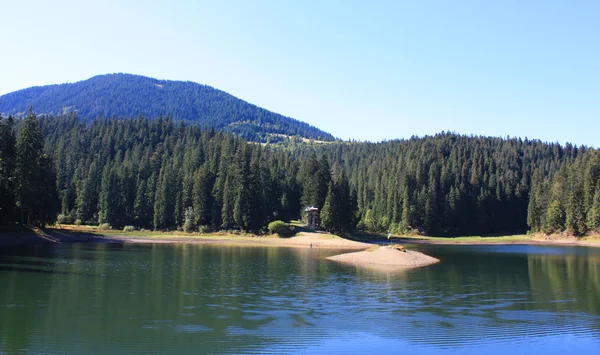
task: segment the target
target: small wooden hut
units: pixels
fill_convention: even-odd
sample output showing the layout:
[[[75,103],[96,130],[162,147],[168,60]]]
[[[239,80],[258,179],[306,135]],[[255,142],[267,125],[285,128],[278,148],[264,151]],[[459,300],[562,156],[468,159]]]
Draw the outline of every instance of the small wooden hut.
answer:
[[[318,223],[319,209],[313,206],[309,206],[304,209],[307,214],[308,228],[314,231],[318,227]]]

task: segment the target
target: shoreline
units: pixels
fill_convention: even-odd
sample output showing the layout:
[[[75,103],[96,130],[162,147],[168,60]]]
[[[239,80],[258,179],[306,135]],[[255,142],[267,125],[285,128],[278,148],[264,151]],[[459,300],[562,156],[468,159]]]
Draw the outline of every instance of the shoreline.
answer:
[[[467,246],[494,245],[530,245],[563,246],[599,247],[600,247],[600,240],[579,240],[575,238],[550,238],[546,239],[537,237],[524,237],[521,239],[512,239],[502,240],[506,237],[491,237],[475,238],[467,237],[463,239],[450,237],[446,238],[439,237],[439,238],[426,239],[406,237],[401,238],[392,238],[393,243],[432,245],[463,245]]]
[[[166,232],[162,233],[150,232],[146,235],[139,235],[140,231],[130,236],[126,232],[112,231],[102,232],[93,230],[75,229],[49,229],[44,233],[6,233],[0,234],[0,248],[25,245],[48,244],[93,243],[121,243],[144,244],[213,244],[237,246],[262,246],[329,249],[347,249],[360,250],[369,248],[372,244],[350,240],[329,234],[319,233],[300,232],[296,236],[285,238],[274,236],[237,235],[217,233],[200,235],[171,233]]]
[[[300,232],[295,236],[286,238],[274,236],[259,236],[248,234],[237,235],[224,233],[194,234],[186,234],[179,232],[124,232],[116,230],[102,231],[93,228],[64,226],[63,228],[49,229],[44,233],[29,231],[6,231],[0,232],[0,247],[43,244],[84,243],[113,243],[176,244],[211,244],[253,246],[267,246],[308,248],[312,247],[334,249],[365,249],[371,247],[376,242],[387,241],[384,237],[373,239],[367,239],[355,238],[351,240],[325,233],[307,232]],[[600,238],[580,239],[558,235],[547,236],[537,235],[530,236],[524,235],[514,235],[512,236],[476,237],[430,237],[422,236],[416,237],[406,236],[398,237],[392,236],[390,243],[429,245],[534,245],[600,247]]]

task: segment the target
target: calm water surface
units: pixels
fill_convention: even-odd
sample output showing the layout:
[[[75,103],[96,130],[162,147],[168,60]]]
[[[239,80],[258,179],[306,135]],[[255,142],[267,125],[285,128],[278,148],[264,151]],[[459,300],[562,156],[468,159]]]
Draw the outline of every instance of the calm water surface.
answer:
[[[107,354],[138,353],[401,353],[596,354],[600,354],[600,249],[578,247],[512,246],[408,246],[442,259],[441,264],[403,272],[389,272],[344,266],[323,259],[340,251],[331,250],[191,245],[71,244],[55,246],[32,246],[0,249],[0,353]]]

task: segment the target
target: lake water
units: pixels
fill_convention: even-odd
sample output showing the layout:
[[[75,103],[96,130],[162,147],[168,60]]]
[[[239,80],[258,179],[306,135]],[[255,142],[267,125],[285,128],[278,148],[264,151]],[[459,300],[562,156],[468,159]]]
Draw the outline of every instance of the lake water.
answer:
[[[439,258],[443,261],[436,265],[404,272],[385,272],[336,264],[323,258],[340,252],[331,250],[205,245],[129,245],[100,243],[33,246],[0,249],[0,353],[150,354],[156,353],[404,353],[591,354],[600,354],[600,249],[577,247],[521,246],[407,246]]]

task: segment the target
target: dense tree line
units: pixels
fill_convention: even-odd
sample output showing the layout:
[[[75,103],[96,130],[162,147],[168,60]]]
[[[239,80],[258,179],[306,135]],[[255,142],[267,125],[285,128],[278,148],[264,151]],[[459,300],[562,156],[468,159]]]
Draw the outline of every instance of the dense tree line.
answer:
[[[149,120],[141,117],[137,119],[98,119],[87,125],[72,115],[66,117],[41,119],[46,138],[46,150],[53,153],[57,176],[57,182],[62,222],[107,223],[116,229],[125,225],[162,230],[184,227],[189,230],[200,228],[212,230],[238,229],[260,233],[274,218],[288,220],[299,215],[301,191],[297,177],[298,165],[288,153],[274,151],[257,144],[247,142],[230,134],[166,119]]]
[[[589,150],[584,147],[544,143],[537,140],[464,136],[451,133],[444,133],[433,136],[377,143],[336,142],[329,144],[313,145],[309,147],[292,144],[285,148],[300,156],[305,156],[315,153],[325,155],[329,161],[342,167],[348,177],[350,185],[357,195],[357,212],[360,229],[377,232],[392,231],[399,233],[414,232],[435,235],[469,235],[525,232],[528,228],[527,220],[529,197],[532,187],[544,190],[535,176],[551,178],[561,171],[570,171],[572,162]]]
[[[600,232],[600,152],[596,150],[589,150],[575,159],[562,166],[558,173],[553,176],[534,175],[534,184],[529,202],[528,215],[528,222],[533,231],[542,231],[548,233],[567,231],[571,235],[581,236],[591,231]]]
[[[24,120],[3,119],[0,123],[0,187],[2,219],[18,218],[21,210],[32,220],[48,221],[51,213],[44,214],[26,201],[50,201],[55,190],[62,222],[107,223],[116,228],[131,224],[141,228],[201,230],[238,229],[261,233],[271,221],[298,218],[304,206],[319,207],[321,227],[332,232],[349,232],[357,226],[366,231],[416,232],[435,235],[469,235],[524,232],[528,230],[550,232],[566,231],[580,236],[600,227],[600,154],[597,150],[525,139],[464,136],[451,133],[378,143],[336,142],[325,144],[262,145],[245,141],[231,134],[163,118],[157,120],[104,118],[85,123],[72,115],[40,118],[47,156],[40,149],[43,139],[35,117],[32,113]],[[31,198],[44,191],[46,200]],[[20,157],[31,163],[20,163]]]
[[[128,74],[110,74],[96,76],[81,82],[28,88],[4,95],[0,99],[0,113],[26,116],[28,106],[33,105],[37,112],[52,115],[61,115],[70,110],[77,112],[78,117],[88,122],[100,117],[136,117],[142,113],[145,117],[154,118],[168,114],[176,120],[182,120],[234,133],[248,140],[262,142],[281,139],[280,135],[305,137],[305,138],[329,141],[335,139],[332,135],[308,124],[258,107],[212,87],[191,82],[162,80]]]

